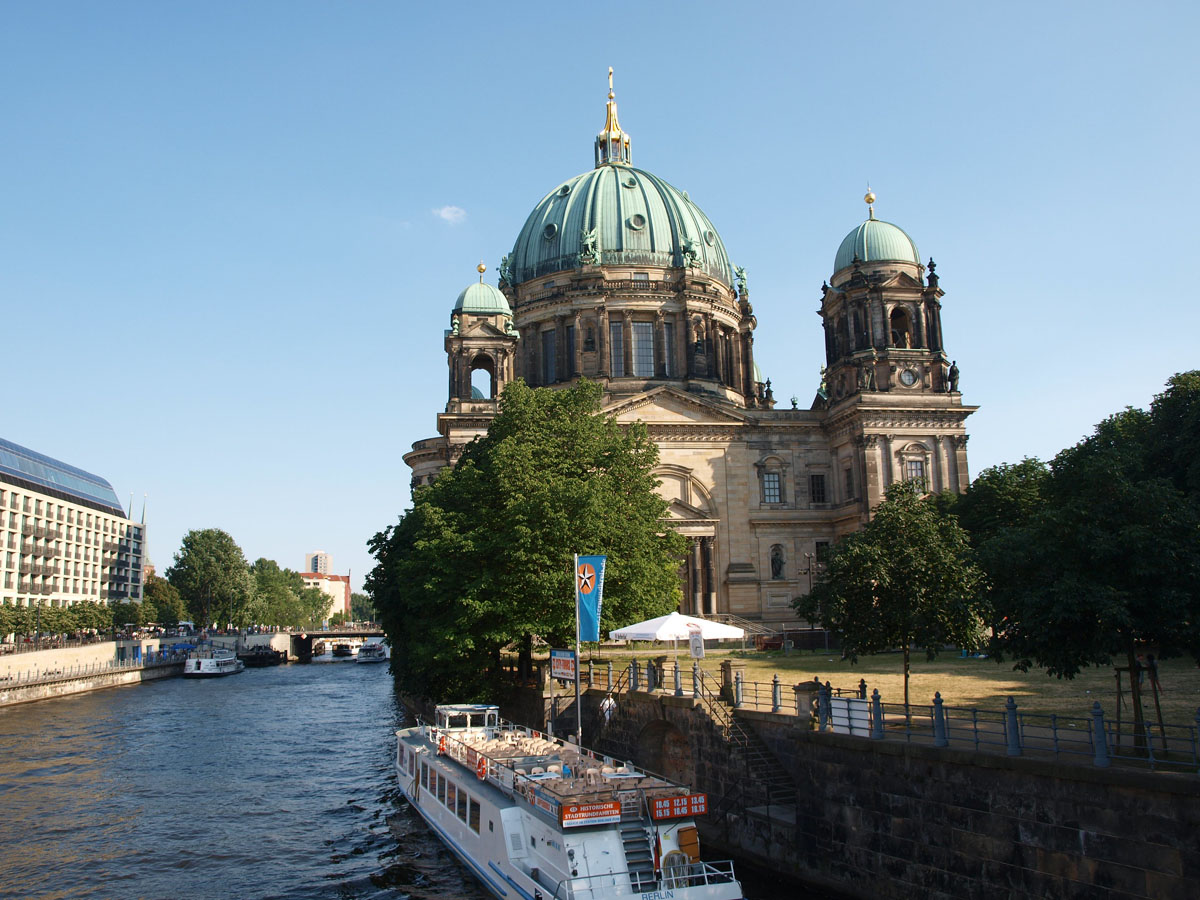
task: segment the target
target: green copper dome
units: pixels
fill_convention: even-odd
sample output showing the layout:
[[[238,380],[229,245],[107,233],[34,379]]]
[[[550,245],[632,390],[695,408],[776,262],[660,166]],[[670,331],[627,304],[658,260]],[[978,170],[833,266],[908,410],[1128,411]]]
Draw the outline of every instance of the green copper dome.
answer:
[[[692,266],[732,287],[729,260],[723,242],[707,216],[681,191],[651,173],[624,164],[605,164],[560,184],[543,198],[529,216],[515,244],[508,262],[513,283],[519,284],[539,276],[585,264],[673,267]]]
[[[462,291],[458,297],[453,311],[481,315],[502,315],[511,316],[512,312],[503,293],[494,286],[480,282],[472,284]]]
[[[915,243],[902,229],[893,224],[874,218],[870,217],[847,235],[840,245],[835,258],[834,269],[835,273],[851,265],[856,257],[863,262],[900,262],[920,265],[921,258]]]

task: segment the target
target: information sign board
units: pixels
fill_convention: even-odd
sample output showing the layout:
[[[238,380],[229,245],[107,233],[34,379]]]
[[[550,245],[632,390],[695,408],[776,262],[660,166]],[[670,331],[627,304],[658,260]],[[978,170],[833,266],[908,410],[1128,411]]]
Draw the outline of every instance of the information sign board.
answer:
[[[564,827],[571,827],[615,823],[619,822],[621,818],[621,807],[619,801],[604,801],[602,802],[575,804],[563,804],[561,821]]]
[[[575,677],[575,658],[574,651],[563,649],[552,649],[550,653],[551,671],[551,678],[574,681]]]
[[[690,794],[689,795],[659,798],[652,798],[651,809],[652,817],[656,820],[679,818],[686,818],[707,814],[707,794]]]
[[[705,650],[704,641],[698,628],[697,630],[691,630],[689,636],[689,644],[690,656],[695,659],[701,659],[705,658]]]

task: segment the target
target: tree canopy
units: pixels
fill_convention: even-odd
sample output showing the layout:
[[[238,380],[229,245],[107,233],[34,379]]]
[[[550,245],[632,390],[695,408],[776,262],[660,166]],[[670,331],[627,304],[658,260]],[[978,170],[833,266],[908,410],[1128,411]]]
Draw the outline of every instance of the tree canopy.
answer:
[[[147,575],[143,589],[143,619],[170,627],[175,626],[184,616],[184,606],[178,590],[165,579],[153,573]]]
[[[922,496],[916,482],[894,483],[866,526],[842,540],[830,551],[824,578],[793,603],[799,615],[839,634],[844,652],[851,658],[897,648],[903,649],[906,706],[909,701],[909,647],[916,645],[932,659],[945,644],[971,646],[979,641],[986,610],[981,598],[984,577],[972,559],[967,536],[954,518],[940,511],[936,498]]]
[[[200,627],[216,623],[249,624],[253,591],[249,570],[243,552],[230,535],[219,529],[191,530],[184,536],[180,550],[176,552],[172,566],[166,572],[167,579],[178,591],[193,621]]]
[[[253,620],[258,623],[279,626],[308,627],[321,623],[330,599],[318,588],[305,586],[300,573],[287,568],[282,568],[273,560],[259,558],[250,568],[254,583]]]
[[[640,425],[625,427],[599,414],[601,391],[586,380],[563,390],[531,389],[519,380],[507,386],[489,432],[466,447],[456,466],[415,492],[413,509],[369,542],[377,563],[365,584],[394,649],[392,666],[407,689],[425,697],[467,700],[495,695],[494,673],[502,647],[512,644],[526,650],[533,635],[555,645],[574,640],[573,554],[607,553],[602,630],[671,611],[680,601],[678,568],[684,545],[682,537],[663,523],[668,505],[656,492],[657,448]]]

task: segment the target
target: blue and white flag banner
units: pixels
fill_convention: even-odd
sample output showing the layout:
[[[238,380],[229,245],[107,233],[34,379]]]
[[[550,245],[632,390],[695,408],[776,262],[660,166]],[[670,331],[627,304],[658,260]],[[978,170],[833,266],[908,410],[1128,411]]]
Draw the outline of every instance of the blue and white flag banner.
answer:
[[[605,566],[607,557],[602,555],[577,556],[575,578],[580,641],[600,641],[600,624]]]

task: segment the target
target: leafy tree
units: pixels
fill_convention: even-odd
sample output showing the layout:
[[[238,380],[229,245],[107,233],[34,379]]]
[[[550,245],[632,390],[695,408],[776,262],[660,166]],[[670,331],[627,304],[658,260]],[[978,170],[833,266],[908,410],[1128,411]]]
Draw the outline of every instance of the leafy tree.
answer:
[[[140,604],[132,602],[115,602],[110,605],[112,628],[119,629],[126,624],[142,625],[142,608]]]
[[[201,628],[217,622],[231,622],[236,625],[248,624],[247,613],[253,595],[251,578],[243,552],[228,534],[218,529],[189,530],[166,575],[167,579],[178,591],[193,621]]]
[[[369,594],[358,592],[352,592],[351,597],[351,618],[355,621],[374,621],[376,615],[374,605]]]
[[[624,427],[599,414],[600,387],[584,380],[564,390],[532,389],[519,380],[505,389],[500,410],[486,435],[468,444],[456,466],[414,494],[414,508],[368,543],[378,563],[365,584],[395,651],[392,667],[407,689],[424,697],[469,699],[494,696],[498,683],[486,673],[498,665],[501,648],[514,643],[527,661],[534,635],[552,643],[564,643],[574,638],[573,553],[606,553],[609,558],[605,581],[602,630],[672,610],[679,602],[678,566],[685,542],[673,529],[664,526],[667,504],[654,490],[657,449],[641,426]]]
[[[1071,678],[1084,667],[1122,661],[1136,673],[1140,648],[1153,648],[1162,658],[1187,653],[1200,661],[1200,484],[1195,483],[1195,452],[1185,453],[1185,439],[1195,439],[1200,413],[1200,373],[1185,373],[1170,379],[1167,392],[1156,397],[1149,412],[1129,408],[1101,422],[1090,437],[1060,453],[1052,463],[1043,508],[1024,525],[1003,530],[992,542],[993,553],[1006,555],[1010,576],[997,587],[993,600],[997,616],[993,653],[1013,658],[1020,669],[1038,665],[1054,676]],[[1134,676],[1132,686],[1135,725],[1143,735],[1139,684]]]
[[[143,614],[152,617],[148,620],[169,627],[174,627],[184,616],[184,607],[179,591],[166,579],[152,573],[146,578],[143,590]]]
[[[853,662],[861,654],[872,654],[898,647],[902,649],[905,681],[904,704],[909,705],[910,647],[922,648],[931,660],[946,643],[967,647],[977,641],[986,610],[980,599],[984,577],[973,561],[966,535],[954,518],[939,511],[936,499],[923,497],[914,482],[893,484],[868,524],[833,547],[828,557],[825,578],[793,603],[800,615],[840,634],[844,651]]]

